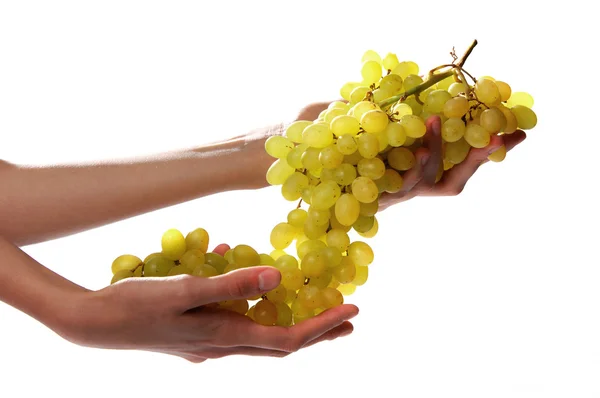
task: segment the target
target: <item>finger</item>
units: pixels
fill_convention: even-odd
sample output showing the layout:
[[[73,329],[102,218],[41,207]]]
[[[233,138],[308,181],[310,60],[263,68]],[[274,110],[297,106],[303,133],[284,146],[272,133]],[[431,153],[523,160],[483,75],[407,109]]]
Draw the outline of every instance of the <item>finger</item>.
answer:
[[[504,140],[504,144],[507,150],[508,151],[509,151],[522,142],[526,139],[526,134],[524,131],[520,130],[516,130],[514,133],[510,134],[506,134],[502,136]]]
[[[422,181],[425,187],[430,188],[434,186],[439,168],[442,161],[443,152],[442,148],[441,127],[441,120],[439,116],[432,116],[427,119],[426,126],[427,128],[424,142],[429,151],[429,156],[424,167]]]
[[[247,346],[289,352],[295,352],[311,341],[321,336],[345,322],[358,314],[358,310],[357,306],[345,304],[325,311],[317,316],[306,320],[298,324],[291,327],[264,326],[254,322],[250,324],[244,323],[244,330],[238,328],[237,333],[235,325],[231,325],[232,332],[223,334],[221,338],[212,344],[225,347],[238,346]]]
[[[472,148],[464,161],[445,172],[443,179],[439,182],[431,193],[437,195],[443,194],[448,195],[454,195],[460,193],[464,188],[469,180],[483,163],[487,162],[487,157],[499,148],[504,144],[503,136],[492,135],[489,145],[483,148]]]
[[[180,310],[184,311],[207,304],[223,301],[255,297],[265,293],[275,288],[279,285],[281,278],[281,272],[275,268],[264,266],[251,267],[235,270],[222,275],[207,278],[185,275],[173,281],[174,288],[178,289],[179,295],[182,297]]]
[[[353,331],[353,326],[351,322],[345,321],[340,325],[306,344],[301,348],[306,348],[321,342],[329,340],[334,340],[338,338],[343,337],[350,335]]]
[[[224,256],[227,251],[230,250],[230,246],[226,244],[221,244],[217,246],[216,246],[212,253],[220,254],[218,255]]]

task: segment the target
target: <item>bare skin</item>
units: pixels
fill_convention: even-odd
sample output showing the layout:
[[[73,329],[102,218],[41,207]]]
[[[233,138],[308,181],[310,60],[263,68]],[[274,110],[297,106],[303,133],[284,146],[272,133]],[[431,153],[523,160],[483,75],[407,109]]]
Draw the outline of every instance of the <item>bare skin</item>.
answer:
[[[0,162],[0,300],[28,314],[73,343],[91,347],[144,350],[176,355],[193,362],[233,355],[284,356],[310,345],[350,334],[353,328],[349,320],[358,314],[358,308],[353,305],[342,305],[289,328],[261,326],[241,315],[207,306],[218,301],[254,297],[276,287],[282,277],[276,269],[269,267],[255,267],[238,270],[213,278],[178,276],[162,278],[131,278],[97,291],[91,291],[69,281],[40,264],[21,250],[20,246],[51,240],[208,195],[234,190],[257,189],[268,186],[264,176],[272,160],[264,151],[264,141],[271,135],[283,133],[286,125],[282,123],[221,142],[181,151],[125,161],[39,167]],[[432,117],[427,124],[426,145],[416,152],[417,166],[404,175],[404,188],[396,194],[381,196],[380,209],[419,196],[446,196],[460,193],[477,168],[485,162],[488,154],[504,144],[509,150],[525,139],[525,134],[519,131],[505,137],[495,137],[487,148],[471,151],[466,161],[450,170],[438,184],[434,184],[441,157],[440,120]],[[310,104],[298,113],[296,120],[313,120],[329,102]],[[213,250],[224,254],[228,245],[220,245]],[[156,191],[155,186],[166,188]]]

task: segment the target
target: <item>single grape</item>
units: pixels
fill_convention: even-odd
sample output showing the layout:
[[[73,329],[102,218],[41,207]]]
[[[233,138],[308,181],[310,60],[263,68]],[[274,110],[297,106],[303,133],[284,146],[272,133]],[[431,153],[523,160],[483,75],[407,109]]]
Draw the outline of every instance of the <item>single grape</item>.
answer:
[[[409,149],[402,147],[394,148],[388,153],[387,159],[390,166],[397,170],[404,171],[409,170],[415,166],[416,160],[415,156]]]
[[[233,262],[241,267],[246,267],[255,266],[260,264],[260,256],[256,250],[250,246],[244,244],[240,244],[233,249],[233,253],[232,258]]]
[[[176,229],[168,229],[163,235],[161,239],[161,245],[163,253],[170,258],[179,259],[186,251],[186,239],[180,231]]]
[[[272,245],[275,249],[282,250],[286,248],[291,244],[294,239],[296,235],[296,229],[291,225],[287,223],[279,223],[272,229],[270,237],[270,241]]]
[[[378,82],[382,75],[382,68],[380,62],[369,60],[363,63],[361,70],[361,74],[365,83],[369,85]]]
[[[462,138],[464,135],[466,128],[465,124],[462,119],[455,117],[451,117],[443,123],[441,132],[443,140],[447,142],[455,142]]]
[[[354,195],[347,193],[343,193],[337,201],[335,205],[335,214],[338,221],[343,225],[347,226],[351,226],[355,222],[359,215],[360,211],[360,203]]]
[[[502,145],[502,146],[488,156],[488,160],[495,162],[500,162],[504,160],[506,156],[507,152],[506,146]]]
[[[388,53],[382,60],[382,64],[385,70],[389,70],[390,71],[396,67],[399,63],[399,61],[396,54],[392,53]]]
[[[374,259],[374,255],[372,249],[367,243],[359,241],[354,241],[349,247],[348,252],[348,256],[356,266],[366,266],[372,263]]]
[[[367,132],[359,135],[357,144],[358,146],[358,151],[361,156],[368,159],[373,158],[378,154],[380,150],[379,145],[379,141],[376,135],[372,133]]]
[[[362,115],[360,123],[363,129],[368,133],[378,133],[384,131],[389,121],[388,117],[386,113],[380,110],[370,110]],[[360,136],[359,138],[359,146],[360,144]]]
[[[288,126],[286,130],[285,135],[288,139],[295,143],[302,143],[302,134],[305,129],[313,123],[310,121],[303,120],[299,120],[292,123]]]
[[[328,123],[322,122],[318,122],[320,123],[315,123],[309,126],[303,131],[302,136],[302,142],[314,148],[324,148],[334,143],[333,133],[331,131]]]
[[[267,153],[271,156],[275,158],[285,158],[294,147],[294,143],[289,139],[283,136],[275,135],[268,138],[265,142],[265,149]]]
[[[370,178],[360,176],[355,179],[352,184],[352,193],[359,202],[369,203],[377,199],[379,193],[376,185]]]
[[[511,108],[511,112],[516,116],[517,122],[519,128],[525,130],[531,129],[535,127],[537,123],[537,116],[534,111],[527,107],[522,105],[516,105]]]
[[[142,264],[142,260],[138,257],[130,254],[126,254],[117,257],[113,262],[111,268],[113,275],[121,271],[128,271],[133,272],[138,266]]]
[[[426,128],[425,124],[422,119],[418,116],[414,115],[404,115],[399,122],[404,129],[408,137],[419,138],[424,136],[426,132]]]
[[[205,253],[207,252],[209,243],[209,234],[205,229],[201,228],[197,228],[187,234],[185,240],[187,250],[194,249],[198,249]]]
[[[255,306],[253,315],[253,319],[258,323],[262,325],[269,326],[275,325],[278,317],[277,308],[273,303],[267,300],[260,300]]]
[[[331,121],[330,125],[330,129],[335,136],[338,137],[345,135],[353,136],[357,135],[360,129],[360,125],[359,121],[354,116],[348,115],[341,115],[336,117]]]
[[[469,123],[466,127],[464,138],[469,145],[475,148],[482,148],[487,146],[490,142],[491,137],[489,132],[480,125],[475,123]]]

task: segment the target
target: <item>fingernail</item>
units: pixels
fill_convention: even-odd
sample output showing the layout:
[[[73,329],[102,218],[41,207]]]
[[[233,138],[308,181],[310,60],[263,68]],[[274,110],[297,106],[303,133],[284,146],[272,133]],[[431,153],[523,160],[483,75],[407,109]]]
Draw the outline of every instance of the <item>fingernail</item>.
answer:
[[[275,288],[279,285],[280,281],[281,275],[279,271],[275,269],[264,270],[258,277],[259,287],[261,291],[269,291]]]
[[[429,155],[424,155],[421,159],[420,163],[423,167],[426,164],[429,159]]]

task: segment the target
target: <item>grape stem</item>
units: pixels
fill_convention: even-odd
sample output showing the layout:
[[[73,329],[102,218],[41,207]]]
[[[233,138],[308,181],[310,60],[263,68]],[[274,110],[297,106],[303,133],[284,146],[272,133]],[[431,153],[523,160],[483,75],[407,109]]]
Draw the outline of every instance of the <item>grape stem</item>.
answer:
[[[411,95],[419,93],[439,82],[453,75],[453,69],[461,69],[474,48],[477,44],[477,40],[474,40],[465,53],[458,61],[458,62],[447,65],[443,65],[442,68],[446,66],[450,68],[449,70],[439,73],[432,73],[441,67],[434,68],[425,81],[419,85],[405,92],[387,99],[379,103],[379,107],[383,109],[399,101],[402,101]]]

